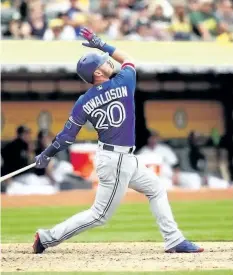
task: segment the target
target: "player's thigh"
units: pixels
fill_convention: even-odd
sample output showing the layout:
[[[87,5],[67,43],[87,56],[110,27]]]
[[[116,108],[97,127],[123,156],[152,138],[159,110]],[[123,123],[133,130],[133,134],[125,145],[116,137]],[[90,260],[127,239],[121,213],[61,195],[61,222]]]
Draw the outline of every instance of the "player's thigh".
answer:
[[[96,166],[97,174],[99,178],[99,182],[96,195],[95,201],[92,208],[95,212],[101,215],[104,215],[106,219],[110,218],[118,205],[125,194],[127,190],[130,179],[132,176],[132,172],[128,172],[127,167],[127,156],[119,153],[101,151],[100,153],[97,153]],[[132,169],[129,170],[132,171]]]
[[[129,184],[129,188],[134,189],[134,190],[144,194],[149,198],[156,195],[156,194],[162,190],[165,191],[165,187],[164,186],[158,177],[153,171],[149,169],[144,165],[139,163],[137,171],[132,178]]]

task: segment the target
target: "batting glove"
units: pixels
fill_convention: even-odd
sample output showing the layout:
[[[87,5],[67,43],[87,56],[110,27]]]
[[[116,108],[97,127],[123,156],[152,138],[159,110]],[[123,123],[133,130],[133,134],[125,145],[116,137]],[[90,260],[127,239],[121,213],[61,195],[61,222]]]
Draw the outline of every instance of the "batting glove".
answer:
[[[80,36],[82,36],[86,41],[87,39],[88,43],[82,43],[82,45],[87,47],[101,49],[99,50],[103,50],[104,47],[106,43],[101,40],[98,36],[91,31],[86,28],[82,28],[80,31]]]
[[[51,158],[45,155],[43,151],[41,154],[35,157],[36,165],[35,167],[40,169],[45,168],[46,168]]]

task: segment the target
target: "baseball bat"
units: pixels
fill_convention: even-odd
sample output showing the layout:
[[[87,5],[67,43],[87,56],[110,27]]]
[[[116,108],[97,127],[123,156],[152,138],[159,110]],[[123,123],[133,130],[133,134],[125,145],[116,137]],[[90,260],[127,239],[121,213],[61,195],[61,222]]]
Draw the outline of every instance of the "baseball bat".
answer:
[[[2,177],[0,177],[0,182],[1,182],[10,178],[23,172],[34,167],[35,167],[36,163],[32,163],[34,164],[31,164],[25,167],[15,171],[6,175]]]

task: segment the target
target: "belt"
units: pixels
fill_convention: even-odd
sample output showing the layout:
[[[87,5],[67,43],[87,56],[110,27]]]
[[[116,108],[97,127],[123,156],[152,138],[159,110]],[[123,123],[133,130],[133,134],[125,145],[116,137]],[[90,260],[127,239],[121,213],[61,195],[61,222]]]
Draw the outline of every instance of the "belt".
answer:
[[[130,154],[134,152],[135,148],[135,146],[131,147],[124,146],[120,146],[107,144],[100,142],[98,142],[99,149],[100,148],[104,150],[115,152],[122,153],[127,153],[125,154],[129,153]]]

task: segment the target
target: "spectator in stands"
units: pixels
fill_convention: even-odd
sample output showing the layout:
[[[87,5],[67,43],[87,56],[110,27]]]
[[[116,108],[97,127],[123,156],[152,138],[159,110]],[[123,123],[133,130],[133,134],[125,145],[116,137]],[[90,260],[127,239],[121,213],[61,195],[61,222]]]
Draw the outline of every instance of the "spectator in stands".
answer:
[[[169,30],[169,29],[171,22],[171,18],[167,17],[164,15],[164,11],[162,5],[156,5],[153,13],[150,18],[152,24],[154,35],[157,41],[158,40],[166,40],[170,39]]]
[[[148,7],[149,7],[147,3],[143,1],[139,1],[141,2],[135,2],[135,4],[131,6],[131,12],[134,14],[136,14],[138,19],[148,19],[149,15],[149,12]]]
[[[21,30],[21,26],[22,24],[20,14],[17,12],[16,12],[12,15],[12,19],[9,23],[8,27],[6,31],[3,35],[6,37],[11,37],[13,39],[21,39],[22,37]]]
[[[1,174],[4,175],[12,172],[22,168],[30,164],[30,156],[31,150],[30,152],[31,146],[30,148],[31,136],[31,130],[27,127],[22,125],[17,128],[16,133],[17,134],[16,139],[9,143],[3,148],[1,153],[2,155],[4,165],[3,165]]]
[[[161,7],[163,11],[163,15],[167,18],[171,18],[173,14],[173,10],[172,1],[168,0],[154,0],[152,1],[148,1],[149,7],[149,11],[152,15],[154,13],[156,6],[161,6]]]
[[[76,37],[79,38],[79,33],[82,26],[86,23],[87,17],[86,12],[81,6],[79,0],[70,0],[70,8],[66,11],[67,19],[65,23],[68,25],[72,26],[75,29]]]
[[[33,1],[29,6],[29,15],[28,13],[29,19],[29,24],[31,28],[31,35],[40,39],[42,38],[44,34],[47,27],[46,17],[45,12],[44,5],[40,2],[42,1]]]
[[[40,0],[36,0],[32,1],[29,1],[27,6],[28,12],[27,11],[28,20],[27,22],[23,22],[22,26],[22,30],[27,38],[31,37],[33,38],[42,39],[47,28],[47,25],[45,11],[44,6],[41,2]]]
[[[232,31],[233,25],[233,6],[232,1],[228,0],[220,0],[218,5],[217,6],[216,14],[220,21],[221,19],[222,21],[222,22],[228,25],[231,29]]]
[[[58,18],[54,19],[52,19],[49,23],[49,29],[47,29],[44,35],[43,39],[46,40],[75,40],[76,38],[75,29],[70,26],[65,25],[64,21],[62,19]]]
[[[98,7],[96,9],[92,9],[91,12],[95,14],[102,14],[103,17],[108,17],[113,15],[114,13],[115,15],[115,5],[114,1],[110,0],[99,0]]]
[[[21,174],[12,179],[6,187],[6,193],[10,195],[42,194],[54,194],[59,190],[60,186],[65,179],[67,175],[73,175],[73,168],[71,164],[65,161],[59,161],[55,158],[53,158],[49,165],[46,169],[36,169],[28,171],[26,174]],[[33,156],[34,156],[42,152],[52,141],[52,136],[49,132],[45,130],[41,130],[38,134],[35,151],[35,153],[33,149]]]
[[[156,4],[155,9],[153,13],[150,17],[150,19],[151,21],[156,23],[159,24],[165,25],[166,28],[170,23],[170,18],[165,16],[164,13],[163,7],[161,5],[157,5]]]
[[[222,32],[222,25],[221,23],[214,13],[213,6],[213,0],[199,0],[200,2],[199,10],[190,13],[190,20],[193,27],[194,32],[200,37],[204,40],[208,41],[215,40],[218,35]]]
[[[192,28],[189,18],[186,13],[186,9],[185,2],[184,0],[178,0],[174,2],[174,13],[170,29],[174,40],[191,40]]]
[[[94,14],[90,16],[88,20],[87,27],[93,31],[94,32],[98,34],[104,34],[108,26],[108,24],[107,20],[104,20],[103,16],[100,14]]]
[[[135,31],[127,36],[127,39],[137,41],[153,41],[154,39],[151,26],[150,21],[146,19],[142,19],[138,21],[137,24]]]
[[[132,11],[136,11],[141,9],[141,7],[147,6],[148,8],[148,1],[146,0],[128,0],[128,6]]]
[[[228,0],[219,0],[218,5],[213,5],[218,1],[210,0],[116,0],[95,0],[91,1],[87,0],[49,0],[45,1],[39,0],[16,0],[14,1],[6,1],[2,4],[4,16],[4,23],[2,29],[4,36],[16,39],[32,39],[30,38],[42,39],[48,27],[47,22],[55,17],[59,13],[58,17],[64,21],[64,26],[70,26],[75,29],[76,39],[80,39],[79,34],[81,26],[87,26],[100,35],[105,36],[104,39],[126,39],[150,41],[152,36],[156,40],[210,40],[229,41],[233,40],[232,29],[233,21],[232,1]],[[9,23],[9,18],[13,10],[17,10],[20,16],[15,16]],[[146,20],[150,22],[147,24],[139,23]],[[192,27],[192,33],[190,30],[190,23]],[[186,14],[189,9],[190,15]]]
[[[125,20],[124,19],[120,25],[120,35],[122,39],[125,37],[127,38],[133,31],[133,26],[131,25],[131,21],[128,19]]]
[[[24,22],[23,19],[18,11],[16,11],[12,14],[12,18],[9,23],[6,29],[3,33],[3,34],[5,37],[9,37],[12,39],[28,39],[31,37],[30,32],[30,28],[27,23]]]
[[[118,39],[122,38],[122,30],[121,28],[123,23],[121,23],[120,19],[116,17],[118,16],[112,15],[108,15],[110,16],[105,16],[104,19],[105,22],[104,22],[103,26],[105,30],[106,40],[107,38],[114,39]],[[127,25],[128,27],[128,24]]]
[[[222,25],[224,33],[218,38],[220,39],[224,39],[227,41],[233,41],[233,5],[231,1],[229,0],[220,0],[220,1],[217,7],[216,16],[221,23],[222,21]]]
[[[6,193],[10,195],[14,195],[47,194],[51,194],[55,193],[59,190],[59,186],[56,183],[55,178],[53,172],[54,168],[53,167],[53,161],[46,169],[37,169],[31,170],[24,176],[20,175],[14,178],[8,185],[6,189]],[[39,131],[38,138],[36,144],[36,148],[35,152],[38,153],[44,150],[45,147],[52,142],[51,137],[47,131]],[[34,151],[33,154],[35,156]]]
[[[70,6],[68,10],[67,11],[68,16],[72,17],[75,14],[80,12],[82,13],[83,11],[81,7],[80,6],[80,2],[77,0],[69,0],[70,4]]]
[[[129,5],[129,0],[120,0],[116,2],[115,12],[116,12],[118,18],[122,21],[131,19],[131,18],[133,15],[132,10],[130,10]]]
[[[191,12],[195,12],[199,11],[199,7],[200,5],[199,0],[187,0],[188,9],[191,14]]]
[[[1,168],[1,174],[2,176],[8,174],[24,167],[30,164],[32,157],[33,149],[31,141],[31,130],[27,127],[22,125],[17,128],[16,133],[17,134],[16,139],[15,139],[9,143],[2,149],[1,153],[3,161],[3,165]],[[30,171],[25,171],[27,172],[22,173],[14,178],[14,180],[18,180],[23,183],[27,180],[28,176],[30,173]],[[1,188],[2,192],[5,192],[10,183],[11,183],[12,179],[9,180],[1,184]]]

